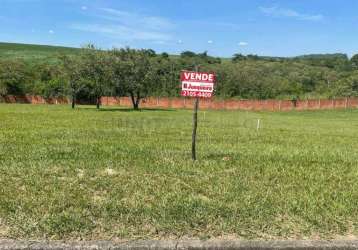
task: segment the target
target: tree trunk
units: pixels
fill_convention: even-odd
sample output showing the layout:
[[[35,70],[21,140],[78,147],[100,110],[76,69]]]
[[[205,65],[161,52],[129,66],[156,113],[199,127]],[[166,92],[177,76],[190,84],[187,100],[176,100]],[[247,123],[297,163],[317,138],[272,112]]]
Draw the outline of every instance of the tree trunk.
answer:
[[[135,110],[139,110],[140,97],[139,99],[139,97],[135,97],[133,93],[130,93],[131,100],[133,105],[133,109]]]
[[[97,97],[96,102],[96,108],[99,109],[101,105],[101,98],[99,97]]]
[[[194,108],[193,119],[193,124],[192,141],[192,160],[195,161],[196,159],[196,145],[197,127],[197,123],[198,111],[199,103],[199,99],[198,96],[195,100]]]
[[[75,107],[76,100],[76,96],[74,94],[72,97],[72,109],[76,108]]]
[[[141,98],[137,97],[135,107],[136,110],[139,110],[140,99]]]

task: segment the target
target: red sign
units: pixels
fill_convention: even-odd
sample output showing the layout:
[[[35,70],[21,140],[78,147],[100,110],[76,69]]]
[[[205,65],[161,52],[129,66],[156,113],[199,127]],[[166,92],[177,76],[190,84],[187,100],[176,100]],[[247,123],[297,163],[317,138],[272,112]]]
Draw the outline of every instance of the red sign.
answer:
[[[216,78],[215,74],[211,73],[201,72],[197,72],[183,71],[181,74],[182,89],[181,94],[182,96],[197,97],[209,98],[212,97],[212,94],[214,90],[214,85]]]

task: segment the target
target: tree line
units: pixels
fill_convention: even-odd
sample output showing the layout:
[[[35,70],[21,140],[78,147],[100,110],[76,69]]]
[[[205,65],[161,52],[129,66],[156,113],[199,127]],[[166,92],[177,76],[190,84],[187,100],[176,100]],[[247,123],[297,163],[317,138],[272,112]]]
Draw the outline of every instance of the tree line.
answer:
[[[58,56],[56,61],[40,62],[28,62],[18,59],[8,59],[0,61],[0,96],[29,94],[40,95],[46,98],[66,97],[72,99],[72,109],[79,102],[83,101],[95,104],[100,109],[102,96],[129,96],[135,109],[139,109],[141,100],[148,96],[161,96],[172,97],[180,95],[180,87],[179,76],[181,70],[193,70],[198,66],[200,70],[214,72],[217,76],[215,95],[219,98],[264,99],[292,99],[350,97],[358,96],[358,54],[349,59],[345,54],[317,55],[311,55],[292,58],[264,57],[249,55],[236,54],[230,59],[223,59],[210,56],[207,52],[199,53],[184,51],[178,56],[171,56],[166,53],[157,54],[154,50],[125,48],[119,49],[101,50],[92,45],[88,45],[75,54],[63,54]]]

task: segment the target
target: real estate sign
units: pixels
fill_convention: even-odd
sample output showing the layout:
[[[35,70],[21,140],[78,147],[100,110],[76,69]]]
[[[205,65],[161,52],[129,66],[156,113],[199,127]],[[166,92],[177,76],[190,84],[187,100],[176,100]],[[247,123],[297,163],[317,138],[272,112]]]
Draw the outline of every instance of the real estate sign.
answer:
[[[181,74],[182,89],[181,94],[183,96],[194,97],[211,98],[213,94],[214,89],[214,85],[216,78],[215,74],[211,73],[204,72],[200,72],[182,71]]]

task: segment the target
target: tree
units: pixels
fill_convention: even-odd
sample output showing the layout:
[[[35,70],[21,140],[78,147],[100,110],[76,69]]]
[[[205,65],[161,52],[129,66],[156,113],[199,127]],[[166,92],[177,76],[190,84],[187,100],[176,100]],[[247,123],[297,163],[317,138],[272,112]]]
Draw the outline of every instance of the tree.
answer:
[[[159,71],[158,57],[155,57],[148,54],[146,50],[138,50],[127,48],[125,49],[113,50],[113,54],[115,57],[115,65],[114,72],[116,76],[116,89],[124,93],[128,94],[131,99],[134,109],[138,111],[141,100],[146,97],[152,92],[154,91],[158,82],[158,69]]]
[[[5,71],[4,66],[6,65],[0,64],[0,96],[5,96],[7,93],[7,78],[4,73]]]
[[[352,66],[356,69],[358,69],[358,54],[355,54],[351,59]]]
[[[234,54],[234,55],[232,59],[232,62],[237,63],[235,62],[243,61],[247,59],[246,56],[243,55],[239,53],[238,53]]]
[[[96,106],[98,110],[101,105],[101,97],[107,93],[109,93],[113,83],[114,79],[112,68],[112,63],[113,63],[111,55],[108,51],[99,50],[92,45],[88,45],[84,50],[83,58],[84,62],[84,68],[85,78],[86,82],[90,85],[91,92],[96,99]]]
[[[333,95],[336,96],[353,97],[351,96],[357,97],[358,95],[358,73],[356,72],[353,74],[343,76],[342,75],[336,84],[337,85],[334,90]]]
[[[7,93],[7,87],[5,83],[5,82],[0,79],[0,96],[5,96]]]
[[[19,60],[13,61],[5,61],[0,64],[0,93],[3,95],[9,94],[16,95],[21,95],[25,94],[25,85],[31,81],[29,74],[26,70],[27,68],[24,62]]]
[[[66,82],[65,76],[62,69],[59,65],[49,64],[42,64],[37,66],[38,73],[39,73],[37,81],[35,85],[32,90],[38,94],[42,95],[46,98],[55,98],[62,97],[66,96],[67,92],[66,86],[65,82]]]
[[[182,57],[195,57],[198,55],[194,52],[190,51],[184,51],[179,55]]]
[[[252,60],[260,60],[259,56],[250,54],[248,56],[247,54],[247,59]]]
[[[164,52],[159,55],[163,58],[169,58],[169,54],[165,52]]]
[[[66,90],[67,88],[67,91],[71,97],[71,106],[73,110],[75,107],[78,93],[86,87],[85,80],[84,81],[85,76],[84,63],[81,56],[73,57],[75,56],[62,55],[60,58],[62,62],[62,66],[64,70],[65,77],[67,85]]]

